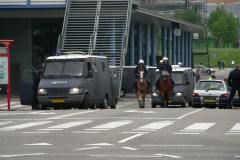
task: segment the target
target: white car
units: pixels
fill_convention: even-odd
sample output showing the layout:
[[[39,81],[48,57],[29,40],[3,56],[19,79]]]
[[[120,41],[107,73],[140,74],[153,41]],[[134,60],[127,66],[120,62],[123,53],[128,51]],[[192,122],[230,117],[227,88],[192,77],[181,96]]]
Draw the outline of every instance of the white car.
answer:
[[[201,75],[208,75],[216,72],[217,71],[212,68],[209,68],[205,66],[201,65],[194,65],[194,71],[196,71],[199,67],[199,71]]]
[[[212,107],[227,108],[227,104],[229,93],[229,91],[225,81],[221,80],[200,80],[197,84],[192,94],[192,100],[193,98],[192,106],[195,108],[197,108],[205,106]]]

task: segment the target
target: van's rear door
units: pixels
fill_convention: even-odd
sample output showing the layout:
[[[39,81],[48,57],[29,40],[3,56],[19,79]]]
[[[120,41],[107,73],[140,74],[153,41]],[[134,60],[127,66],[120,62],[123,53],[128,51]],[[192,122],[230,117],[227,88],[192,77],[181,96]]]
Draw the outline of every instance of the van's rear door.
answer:
[[[36,92],[37,88],[36,86],[36,82],[34,82],[34,77],[36,74],[35,70],[32,68],[28,68],[30,69],[23,69],[22,76],[21,74],[20,91],[20,101],[22,105],[34,105],[32,104],[36,103]]]

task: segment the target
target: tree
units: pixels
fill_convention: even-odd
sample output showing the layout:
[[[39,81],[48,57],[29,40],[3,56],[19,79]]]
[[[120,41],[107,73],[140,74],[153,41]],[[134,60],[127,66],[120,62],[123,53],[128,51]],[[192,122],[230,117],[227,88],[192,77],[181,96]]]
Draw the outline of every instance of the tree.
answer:
[[[237,17],[233,17],[235,16],[231,13],[227,13],[227,11],[221,6],[222,7],[217,7],[210,15],[208,22],[209,31],[213,34],[212,35],[216,37],[217,41],[217,46],[218,48],[222,46],[222,42],[236,44],[238,36],[239,21]]]
[[[181,19],[187,21],[191,23],[198,24],[202,24],[202,18],[200,14],[199,13],[196,8],[190,8],[188,9],[183,10],[185,11],[179,12],[175,12],[175,13],[174,17],[178,19]]]

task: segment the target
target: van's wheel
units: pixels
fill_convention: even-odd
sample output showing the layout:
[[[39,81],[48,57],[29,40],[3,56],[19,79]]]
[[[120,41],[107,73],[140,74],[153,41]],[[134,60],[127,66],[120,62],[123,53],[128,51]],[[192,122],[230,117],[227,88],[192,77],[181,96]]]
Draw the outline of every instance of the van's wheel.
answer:
[[[151,104],[152,108],[156,108],[157,105],[153,103]]]
[[[48,108],[48,106],[46,105],[41,105],[40,109],[41,107],[41,110],[47,110]]]
[[[32,105],[32,110],[39,110],[39,105],[37,103],[36,105]]]
[[[108,105],[107,102],[107,98],[105,97],[103,102],[104,103],[100,104],[100,109],[106,109]]]
[[[111,107],[111,109],[116,109],[116,106],[118,102],[118,98],[114,98],[113,100],[113,104],[109,107]]]
[[[89,106],[89,95],[87,94],[85,94],[84,101],[83,102],[83,106],[82,104],[83,108],[87,109]]]

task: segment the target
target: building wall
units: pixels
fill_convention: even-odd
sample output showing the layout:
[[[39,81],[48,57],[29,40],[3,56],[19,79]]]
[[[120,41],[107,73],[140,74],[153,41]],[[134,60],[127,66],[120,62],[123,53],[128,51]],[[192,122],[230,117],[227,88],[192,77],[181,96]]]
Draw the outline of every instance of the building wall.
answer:
[[[30,66],[32,65],[32,61],[31,46],[32,46],[31,41],[31,21],[28,19],[1,19],[0,32],[0,39],[10,39],[14,40],[14,42],[11,51],[11,78],[12,90],[14,94],[18,94],[19,90],[21,70],[24,66]]]

